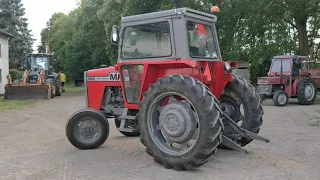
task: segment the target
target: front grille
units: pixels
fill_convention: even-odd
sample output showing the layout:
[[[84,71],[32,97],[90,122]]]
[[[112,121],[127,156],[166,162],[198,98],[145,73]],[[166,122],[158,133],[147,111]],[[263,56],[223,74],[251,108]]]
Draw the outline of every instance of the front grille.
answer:
[[[258,90],[259,94],[262,94],[271,95],[272,89],[272,85],[258,85]]]

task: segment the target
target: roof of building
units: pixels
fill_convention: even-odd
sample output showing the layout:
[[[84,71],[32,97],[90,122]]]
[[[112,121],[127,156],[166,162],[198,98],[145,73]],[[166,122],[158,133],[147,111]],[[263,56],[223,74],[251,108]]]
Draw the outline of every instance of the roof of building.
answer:
[[[0,34],[7,35],[5,36],[11,37],[15,37],[13,35],[5,31],[0,29]]]

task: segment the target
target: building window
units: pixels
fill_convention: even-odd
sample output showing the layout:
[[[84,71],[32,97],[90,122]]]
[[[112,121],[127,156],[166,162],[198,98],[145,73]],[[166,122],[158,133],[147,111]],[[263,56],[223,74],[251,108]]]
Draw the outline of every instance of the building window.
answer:
[[[1,43],[0,45],[0,58],[1,56]]]
[[[2,83],[2,70],[0,68],[0,83]]]

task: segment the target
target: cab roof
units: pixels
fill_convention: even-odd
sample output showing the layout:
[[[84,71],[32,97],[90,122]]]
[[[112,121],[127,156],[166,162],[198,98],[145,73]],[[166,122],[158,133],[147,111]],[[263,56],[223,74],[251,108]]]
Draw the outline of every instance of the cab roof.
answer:
[[[306,56],[290,55],[282,55],[273,57],[275,59],[283,59],[281,58],[286,59],[293,59],[297,58],[302,59],[308,59],[308,57]]]
[[[27,54],[27,57],[34,56],[51,56],[53,55],[49,55],[45,53],[31,53]]]
[[[217,21],[217,17],[216,16],[212,14],[206,13],[188,8],[177,8],[179,9],[174,9],[162,11],[155,12],[143,14],[136,15],[123,17],[121,18],[121,22],[124,23],[132,22],[137,21],[141,21],[153,19],[168,17],[173,17],[178,15],[182,15],[202,20],[215,22]]]

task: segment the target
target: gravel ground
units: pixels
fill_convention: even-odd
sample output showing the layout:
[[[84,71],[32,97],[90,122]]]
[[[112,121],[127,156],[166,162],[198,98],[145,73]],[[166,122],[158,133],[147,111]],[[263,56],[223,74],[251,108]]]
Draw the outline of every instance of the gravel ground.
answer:
[[[281,108],[275,107],[271,101],[267,101],[264,106],[265,111],[264,124],[260,134],[272,140],[269,144],[262,142],[255,141],[246,147],[250,152],[248,155],[233,151],[220,150],[214,157],[199,169],[193,171],[183,172],[168,170],[157,164],[153,160],[145,151],[138,138],[126,138],[116,130],[113,119],[110,119],[111,132],[109,138],[101,148],[94,150],[78,150],[67,141],[64,130],[65,124],[69,116],[77,110],[84,107],[84,98],[80,96],[64,96],[33,105],[29,107],[0,114],[0,179],[8,179],[23,180],[27,179],[38,180],[55,179],[72,180],[77,179],[126,180],[143,179],[158,180],[213,179],[257,179],[261,180],[268,179],[292,179],[303,180],[319,179],[320,175],[319,169],[320,165],[320,127],[311,125],[320,122],[320,101],[311,106],[300,106],[293,100],[287,107]]]

